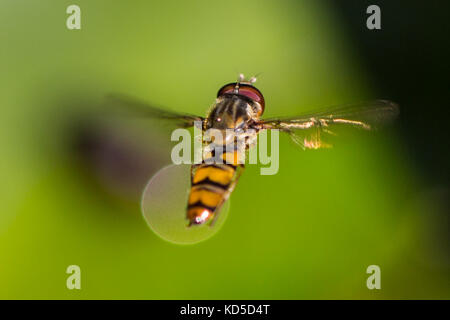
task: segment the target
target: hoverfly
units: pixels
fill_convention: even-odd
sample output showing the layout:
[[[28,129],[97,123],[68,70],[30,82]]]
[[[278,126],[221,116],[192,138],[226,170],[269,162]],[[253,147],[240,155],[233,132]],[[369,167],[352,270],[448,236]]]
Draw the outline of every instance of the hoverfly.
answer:
[[[201,122],[202,131],[213,129],[223,132],[225,138],[220,141],[215,141],[216,148],[205,154],[200,164],[191,165],[191,182],[186,214],[189,226],[204,224],[208,222],[212,224],[221,208],[233,191],[244,168],[244,164],[238,163],[236,154],[239,150],[226,148],[230,141],[226,135],[231,131],[236,136],[250,130],[255,133],[252,137],[245,136],[245,151],[255,144],[257,134],[262,130],[277,129],[290,135],[293,140],[304,149],[315,149],[331,147],[323,139],[324,135],[334,134],[332,129],[342,126],[354,127],[369,130],[380,124],[390,121],[398,114],[398,107],[395,103],[385,100],[377,100],[368,102],[328,108],[322,111],[290,118],[261,119],[265,109],[265,102],[263,94],[254,86],[255,76],[248,80],[241,74],[236,82],[228,83],[219,89],[216,100],[205,118],[198,116],[167,111],[145,104],[124,96],[111,96],[116,101],[123,105],[140,110],[144,116],[168,120],[180,127],[186,128],[194,126],[195,121]]]

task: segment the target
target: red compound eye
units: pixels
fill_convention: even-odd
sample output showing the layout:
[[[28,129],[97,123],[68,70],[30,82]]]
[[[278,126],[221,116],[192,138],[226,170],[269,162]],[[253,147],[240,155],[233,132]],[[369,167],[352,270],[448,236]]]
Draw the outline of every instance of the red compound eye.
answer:
[[[236,84],[238,83],[229,83],[221,88],[218,92],[217,97],[219,97],[224,94],[238,94],[246,97],[260,104],[262,108],[262,112],[264,112],[265,104],[264,98],[262,94],[258,89],[253,86],[249,84],[241,83],[239,83],[238,93],[235,92]]]

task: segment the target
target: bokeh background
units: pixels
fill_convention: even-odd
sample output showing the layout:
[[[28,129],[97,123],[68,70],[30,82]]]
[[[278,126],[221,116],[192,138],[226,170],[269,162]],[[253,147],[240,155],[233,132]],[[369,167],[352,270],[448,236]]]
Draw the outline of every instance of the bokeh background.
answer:
[[[29,1],[3,0],[0,4],[0,137],[1,141],[0,158],[0,299],[349,299],[450,298],[448,143],[444,138],[448,128],[445,116],[448,105],[448,46],[446,38],[448,3],[429,1],[420,5],[409,2],[376,1],[382,11],[382,30],[370,31],[365,27],[367,1],[83,1]],[[222,229],[212,238],[196,245],[182,246],[165,242],[150,231],[140,212],[139,197],[149,177],[169,161],[170,136],[145,122],[109,121],[107,108],[95,113],[109,92],[126,93],[170,109],[204,115],[220,86],[235,79],[239,71],[249,75],[260,74],[257,86],[266,96],[266,116],[292,115],[323,106],[377,98],[391,99],[401,104],[401,116],[394,125],[374,134],[355,134],[330,150],[303,152],[285,137],[281,137],[279,174],[261,177],[258,167],[249,165],[233,195],[228,219]],[[72,264],[81,266],[82,290],[67,290],[65,269]],[[82,30],[66,29],[66,8],[73,3],[81,6]],[[366,268],[373,264],[381,266],[381,290],[366,289]]]

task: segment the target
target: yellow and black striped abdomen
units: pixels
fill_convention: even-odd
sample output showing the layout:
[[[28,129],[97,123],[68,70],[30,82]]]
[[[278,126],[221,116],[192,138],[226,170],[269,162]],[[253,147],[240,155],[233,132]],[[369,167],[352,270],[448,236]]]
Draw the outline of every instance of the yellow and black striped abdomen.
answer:
[[[246,126],[252,118],[251,115],[255,113],[250,104],[249,99],[238,95],[230,94],[218,99],[216,104],[209,114],[205,122],[205,130],[203,138],[205,149],[203,155],[203,163],[192,166],[191,188],[188,202],[187,215],[190,225],[195,224],[203,224],[215,216],[232,191],[237,180],[237,168],[242,167],[240,153],[246,150],[240,150],[243,144],[237,142],[248,137],[245,134],[241,140],[239,140],[238,132],[245,132]],[[216,135],[218,130],[222,135]],[[242,169],[240,168],[239,175]]]
[[[230,187],[234,178],[236,171],[236,166],[232,164],[213,164],[204,163],[193,166],[193,171],[191,183],[191,188],[188,200],[187,217],[191,224],[201,224],[212,218],[215,213],[217,208],[221,206],[228,196]]]

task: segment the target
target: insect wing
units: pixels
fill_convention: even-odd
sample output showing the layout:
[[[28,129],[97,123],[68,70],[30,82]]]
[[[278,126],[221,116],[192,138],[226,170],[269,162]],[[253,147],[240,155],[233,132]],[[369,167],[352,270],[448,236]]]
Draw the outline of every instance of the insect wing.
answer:
[[[112,94],[107,96],[107,103],[108,107],[112,106],[117,107],[119,111],[124,112],[126,115],[138,117],[151,118],[166,120],[177,126],[186,128],[194,126],[194,122],[198,121],[202,122],[204,118],[193,115],[169,111],[153,106],[147,103],[131,97],[129,96],[118,94]]]
[[[332,107],[313,113],[302,115],[298,117],[279,119],[266,119],[259,122],[261,129],[277,129],[288,133],[295,142],[305,149],[315,149],[332,147],[330,143],[325,142],[326,136],[335,136],[341,127],[353,127],[366,130],[372,130],[390,122],[398,115],[398,107],[395,103],[385,100],[378,100],[368,102]]]

